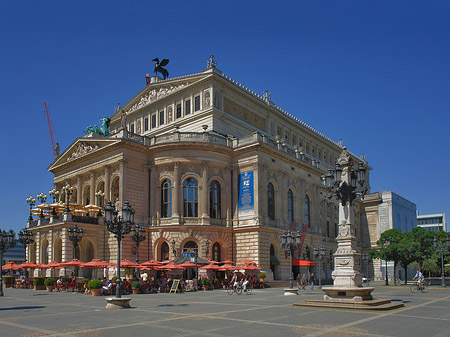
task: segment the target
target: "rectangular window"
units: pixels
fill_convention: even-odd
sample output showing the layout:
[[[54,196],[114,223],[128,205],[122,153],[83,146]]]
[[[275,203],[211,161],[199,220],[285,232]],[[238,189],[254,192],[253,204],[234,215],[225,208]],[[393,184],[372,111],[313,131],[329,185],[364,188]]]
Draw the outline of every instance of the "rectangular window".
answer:
[[[181,103],[178,103],[176,106],[176,118],[181,118],[182,114],[181,109]]]
[[[327,223],[327,237],[330,237],[330,224],[328,220]]]
[[[133,133],[134,133],[134,124],[130,124],[130,132]]]
[[[156,128],[157,124],[157,118],[156,120],[157,115],[155,114],[154,113],[151,117],[151,126],[152,128]]]
[[[163,125],[165,122],[164,118],[165,119],[164,109],[163,111],[162,109],[159,113],[159,125]]]
[[[148,131],[149,129],[149,119],[147,116],[144,120],[144,131]]]
[[[200,95],[196,96],[195,95],[194,102],[194,111],[199,111],[200,109]]]
[[[191,108],[190,103],[190,99],[189,99],[185,101],[185,115],[186,115],[190,114],[191,110],[190,110]]]

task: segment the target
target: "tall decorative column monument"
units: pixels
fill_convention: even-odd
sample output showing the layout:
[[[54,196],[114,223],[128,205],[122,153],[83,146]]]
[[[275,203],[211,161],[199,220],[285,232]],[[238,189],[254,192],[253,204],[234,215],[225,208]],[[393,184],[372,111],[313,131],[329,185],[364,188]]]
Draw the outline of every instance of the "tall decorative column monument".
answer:
[[[335,268],[332,273],[333,283],[333,287],[323,287],[322,290],[326,293],[325,299],[332,297],[345,297],[346,299],[361,300],[372,299],[371,292],[374,288],[362,287],[362,277],[360,261],[360,254],[357,249],[354,203],[356,199],[364,196],[368,189],[366,183],[366,169],[363,163],[359,162],[356,170],[353,168],[354,164],[351,156],[344,146],[343,151],[338,158],[333,171],[331,170],[324,176],[325,186],[329,189],[328,198],[336,197],[339,201],[339,232],[337,238],[338,246],[334,256]]]
[[[352,309],[394,309],[404,305],[400,302],[393,303],[388,299],[376,300],[372,298],[371,292],[376,288],[362,286],[361,255],[357,248],[356,227],[354,204],[355,200],[364,196],[368,190],[366,182],[366,170],[364,162],[359,162],[356,168],[351,155],[345,148],[338,158],[334,170],[330,170],[323,177],[324,183],[328,190],[328,198],[336,197],[339,201],[339,232],[337,238],[338,245],[334,257],[335,268],[332,274],[333,286],[321,287],[325,294],[322,300],[308,299],[301,303],[297,303],[293,305],[313,307],[328,307]]]

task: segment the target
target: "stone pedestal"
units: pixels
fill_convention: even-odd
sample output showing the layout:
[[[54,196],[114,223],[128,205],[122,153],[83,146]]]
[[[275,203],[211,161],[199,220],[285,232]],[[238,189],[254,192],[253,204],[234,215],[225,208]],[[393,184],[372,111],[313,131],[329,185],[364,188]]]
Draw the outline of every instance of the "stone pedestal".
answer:
[[[284,296],[293,296],[298,295],[298,289],[296,288],[284,288]]]
[[[105,299],[107,302],[106,309],[119,309],[130,308],[130,304],[129,303],[131,300],[131,298],[105,298]]]

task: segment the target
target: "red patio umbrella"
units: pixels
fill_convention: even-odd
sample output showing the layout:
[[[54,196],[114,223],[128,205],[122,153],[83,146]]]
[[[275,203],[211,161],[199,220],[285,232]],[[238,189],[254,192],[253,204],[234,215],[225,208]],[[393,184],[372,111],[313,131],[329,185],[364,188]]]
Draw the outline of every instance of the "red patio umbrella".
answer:
[[[199,267],[200,269],[209,270],[219,270],[221,267],[215,264],[212,263],[210,264]]]
[[[9,262],[2,266],[2,270],[8,270],[10,269],[15,270],[20,269],[19,265],[18,265],[15,263],[11,261],[9,261]]]
[[[85,263],[77,259],[74,259],[70,261],[61,262],[61,266],[64,267],[80,267],[80,266]]]
[[[139,264],[134,263],[128,260],[124,260],[120,261],[120,266],[124,268],[139,268]]]
[[[20,263],[20,268],[31,268],[36,269],[34,268],[39,268],[39,265],[35,263],[31,262],[25,262],[21,264]]]
[[[228,260],[223,261],[219,262],[225,264],[230,264],[230,265],[234,264],[234,261]]]
[[[236,268],[237,267],[230,264],[225,264],[219,267],[221,268],[217,269],[220,271],[225,271],[232,270]]]
[[[158,266],[162,265],[162,263],[158,261],[154,260],[150,260],[140,264],[141,269],[147,268],[151,269]]]
[[[179,265],[171,262],[167,264],[157,267],[160,270],[178,270],[185,269],[185,267],[182,267],[181,264]]]
[[[256,265],[256,263],[252,261],[247,259],[248,260],[243,260],[238,262],[238,264],[254,265]]]
[[[188,261],[183,263],[182,263],[177,266],[179,266],[185,268],[196,268],[194,267],[202,268],[203,265],[197,264],[197,265],[193,262]]]
[[[263,269],[255,265],[244,265],[246,266],[242,266],[239,268],[246,270],[261,270]]]
[[[63,268],[59,262],[53,261],[45,265],[41,265],[42,268],[49,269],[59,269]]]
[[[113,266],[114,265],[106,261],[103,261],[99,259],[92,259],[90,262],[84,263],[80,266],[83,268],[107,268],[111,266]]]

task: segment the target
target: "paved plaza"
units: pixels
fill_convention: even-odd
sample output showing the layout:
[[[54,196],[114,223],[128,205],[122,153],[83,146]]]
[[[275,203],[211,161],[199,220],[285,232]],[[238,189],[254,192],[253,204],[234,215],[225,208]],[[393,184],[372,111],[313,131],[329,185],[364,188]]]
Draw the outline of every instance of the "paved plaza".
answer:
[[[291,304],[307,298],[321,298],[323,293],[319,289],[302,291],[299,296],[283,296],[283,288],[256,289],[251,295],[228,295],[224,290],[204,291],[179,294],[148,294],[132,295],[131,309],[115,310],[105,310],[105,297],[94,297],[77,293],[51,293],[20,289],[5,289],[5,297],[0,298],[0,337],[27,336],[156,336],[246,336],[396,336],[450,336],[450,290],[432,286],[428,293],[411,293],[407,286],[389,287],[379,285],[372,294],[378,299],[387,298],[405,303],[405,307],[396,310],[376,312],[295,307]]]

